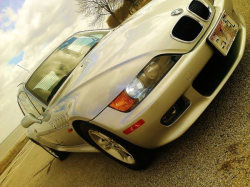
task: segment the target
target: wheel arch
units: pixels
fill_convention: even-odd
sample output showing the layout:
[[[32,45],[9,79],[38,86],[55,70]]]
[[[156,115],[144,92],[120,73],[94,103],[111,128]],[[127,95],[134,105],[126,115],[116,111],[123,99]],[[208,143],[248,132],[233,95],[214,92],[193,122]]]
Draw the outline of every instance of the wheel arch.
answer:
[[[72,122],[72,126],[76,133],[86,141],[86,140],[83,135],[82,130],[81,132],[80,126],[86,124],[90,124],[90,123],[83,120],[75,120]]]

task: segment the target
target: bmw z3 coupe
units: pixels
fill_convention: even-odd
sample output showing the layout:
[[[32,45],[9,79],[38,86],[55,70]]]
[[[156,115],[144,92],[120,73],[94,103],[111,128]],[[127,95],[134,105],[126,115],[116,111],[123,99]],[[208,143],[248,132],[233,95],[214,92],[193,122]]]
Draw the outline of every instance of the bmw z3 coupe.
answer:
[[[164,145],[179,137],[194,123],[215,97],[229,78],[242,58],[245,49],[246,35],[245,21],[242,16],[236,13],[230,0],[174,0],[153,0],[114,30],[98,30],[78,32],[66,40],[39,64],[20,85],[17,97],[18,103],[25,116],[21,122],[22,126],[27,129],[27,136],[35,143],[57,158],[63,160],[69,152],[96,152],[101,151],[123,165],[135,170],[145,169],[149,162],[150,150]]]

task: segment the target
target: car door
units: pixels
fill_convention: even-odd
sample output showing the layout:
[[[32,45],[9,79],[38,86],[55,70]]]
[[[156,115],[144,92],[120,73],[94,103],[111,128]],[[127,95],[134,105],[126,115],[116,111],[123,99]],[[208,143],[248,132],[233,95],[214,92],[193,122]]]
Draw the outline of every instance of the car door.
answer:
[[[20,92],[18,96],[18,102],[24,114],[24,115],[29,113],[33,115],[37,118],[43,121],[42,122],[41,124],[35,124],[33,125],[40,137],[42,139],[48,142],[58,145],[63,145],[68,146],[75,145],[79,145],[84,143],[83,139],[79,137],[79,136],[76,132],[68,131],[70,128],[68,123],[67,112],[65,109],[47,110],[45,110],[45,107],[39,102],[34,98],[28,94],[24,92]]]
[[[18,98],[18,103],[24,115],[29,114],[31,114],[38,118],[40,118],[41,115],[45,109],[40,105],[36,102],[35,101],[35,100],[30,97],[24,92],[23,91],[19,93]]]

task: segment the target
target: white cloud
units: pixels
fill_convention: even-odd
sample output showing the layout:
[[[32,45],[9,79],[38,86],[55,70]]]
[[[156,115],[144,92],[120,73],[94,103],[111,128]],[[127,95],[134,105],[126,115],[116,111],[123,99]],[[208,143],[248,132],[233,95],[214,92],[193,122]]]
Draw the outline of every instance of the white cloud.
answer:
[[[0,16],[0,20],[2,23],[1,27],[3,28],[7,28],[8,27],[13,23],[15,23],[17,19],[17,15],[13,9],[9,7],[6,8],[2,10],[2,14]]]
[[[27,73],[23,70],[19,68],[14,66],[15,65],[0,64],[1,73],[0,78],[0,131],[0,143],[14,130],[16,126],[20,124],[20,120],[21,120],[23,116],[16,102],[16,100],[17,86],[21,78],[22,80],[26,74]]]
[[[2,10],[4,17],[7,17],[10,21],[15,22],[17,18],[17,15],[14,11],[14,10],[9,7],[5,8],[7,9],[3,9],[3,12]]]
[[[0,109],[0,142],[7,136],[9,132],[15,128],[20,123],[21,117],[18,106],[16,102],[16,87],[22,76],[21,75],[20,69],[12,65],[8,65],[8,61],[21,52],[24,51],[23,61],[18,64],[30,70],[44,56],[49,53],[64,40],[77,31],[89,29],[85,20],[80,19],[82,16],[77,13],[77,8],[74,1],[62,0],[61,1],[55,0],[46,1],[34,0],[26,0],[20,9],[16,13],[10,8],[5,8],[0,16],[0,20],[3,24],[0,30],[0,36],[1,40],[0,45],[1,56],[0,61]],[[12,24],[16,25],[12,28],[3,30],[3,27],[7,27]]]

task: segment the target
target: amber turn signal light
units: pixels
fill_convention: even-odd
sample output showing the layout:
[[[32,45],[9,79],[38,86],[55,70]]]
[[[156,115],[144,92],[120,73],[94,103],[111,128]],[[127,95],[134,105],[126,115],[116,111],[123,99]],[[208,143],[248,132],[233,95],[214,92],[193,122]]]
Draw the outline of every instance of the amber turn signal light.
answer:
[[[124,91],[122,91],[117,98],[113,100],[109,106],[114,109],[124,112],[125,112],[129,111],[137,100],[132,98]]]

